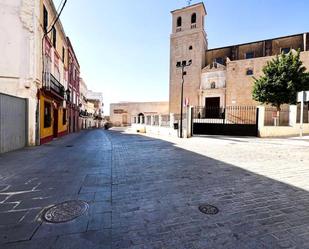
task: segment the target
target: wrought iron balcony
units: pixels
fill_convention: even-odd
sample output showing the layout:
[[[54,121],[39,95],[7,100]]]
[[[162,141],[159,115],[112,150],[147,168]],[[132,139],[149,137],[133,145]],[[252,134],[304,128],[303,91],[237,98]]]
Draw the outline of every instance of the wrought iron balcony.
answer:
[[[89,117],[90,115],[91,114],[86,111],[88,110],[80,110],[79,116],[82,117]]]
[[[58,97],[62,99],[64,99],[65,95],[65,90],[64,86],[50,73],[46,72],[44,74],[44,82],[43,86],[45,90],[49,91]]]
[[[65,89],[63,85],[51,74],[51,79],[50,84],[51,82],[50,86],[51,90],[55,92],[57,94],[64,99]]]

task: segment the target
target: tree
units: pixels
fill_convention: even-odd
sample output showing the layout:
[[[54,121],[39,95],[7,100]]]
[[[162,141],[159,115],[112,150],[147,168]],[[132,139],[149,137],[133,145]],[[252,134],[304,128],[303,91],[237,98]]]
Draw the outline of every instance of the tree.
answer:
[[[287,55],[283,53],[278,56],[272,60],[267,63],[263,70],[264,75],[258,79],[254,78],[253,99],[261,103],[265,104],[269,104],[277,108],[277,118],[278,120],[280,109],[281,111],[281,105],[286,104],[297,104],[297,92],[309,89],[309,73],[306,72],[306,69],[300,59],[300,51],[294,52],[290,51]]]

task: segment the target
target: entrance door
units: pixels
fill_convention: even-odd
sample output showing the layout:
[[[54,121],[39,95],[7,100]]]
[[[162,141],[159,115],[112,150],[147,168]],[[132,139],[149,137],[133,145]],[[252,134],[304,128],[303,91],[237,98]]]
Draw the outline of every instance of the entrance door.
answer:
[[[53,115],[54,119],[53,124],[53,136],[56,137],[58,136],[58,109],[54,108],[53,111]]]
[[[206,118],[220,118],[220,97],[207,97],[205,100],[205,109]]]
[[[128,121],[127,120],[127,115],[122,115],[122,124],[125,126],[127,126]]]

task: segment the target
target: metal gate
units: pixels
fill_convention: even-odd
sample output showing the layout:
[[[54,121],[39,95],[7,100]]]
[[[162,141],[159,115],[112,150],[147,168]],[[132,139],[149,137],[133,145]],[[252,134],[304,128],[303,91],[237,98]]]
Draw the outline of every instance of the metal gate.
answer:
[[[26,146],[27,124],[27,103],[26,99],[19,98],[12,96],[7,95],[0,93],[0,153],[2,153],[22,148]]]
[[[254,106],[228,106],[223,108],[207,107],[194,107],[192,117],[192,135],[221,135],[244,136],[258,136],[258,109]]]

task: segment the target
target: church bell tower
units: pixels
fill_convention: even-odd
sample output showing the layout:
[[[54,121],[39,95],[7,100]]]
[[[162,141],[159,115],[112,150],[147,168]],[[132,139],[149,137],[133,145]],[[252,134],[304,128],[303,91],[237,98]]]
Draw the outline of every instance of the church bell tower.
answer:
[[[204,27],[204,21],[207,14],[205,7],[203,3],[199,3],[183,8],[172,11],[172,33],[170,39],[170,72],[169,95],[169,111],[176,114],[180,113],[180,105],[181,85],[182,77],[181,68],[177,68],[176,65],[179,62],[192,60],[191,66],[187,67],[184,86],[184,99],[188,99],[190,105],[198,106],[198,93],[200,85],[202,68],[205,67],[205,59],[207,47],[207,39]]]

